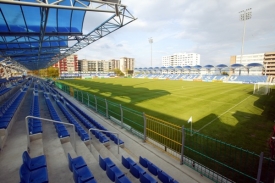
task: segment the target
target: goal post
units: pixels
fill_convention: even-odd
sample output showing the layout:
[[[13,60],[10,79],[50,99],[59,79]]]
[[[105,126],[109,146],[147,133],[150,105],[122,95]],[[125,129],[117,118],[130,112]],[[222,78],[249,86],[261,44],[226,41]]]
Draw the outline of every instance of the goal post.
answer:
[[[270,83],[268,82],[260,82],[258,83],[254,83],[254,87],[253,94],[260,95],[268,95],[270,92]]]

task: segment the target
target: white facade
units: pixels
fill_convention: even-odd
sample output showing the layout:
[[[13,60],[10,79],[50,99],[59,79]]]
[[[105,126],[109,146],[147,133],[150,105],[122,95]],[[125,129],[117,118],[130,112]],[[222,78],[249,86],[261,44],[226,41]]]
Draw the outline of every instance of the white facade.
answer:
[[[243,55],[241,59],[241,55],[236,55],[236,63],[241,64],[246,66],[248,64],[252,63],[256,63],[263,64],[264,58],[264,53],[259,53],[255,54],[251,54]]]
[[[251,63],[258,63],[264,65],[264,53],[259,53],[255,54],[251,54],[243,55],[241,58],[241,55],[236,55],[236,62],[237,64],[241,64],[245,66]],[[257,67],[253,67],[252,69],[251,67],[248,74],[248,71],[242,71],[243,76],[244,75],[246,74],[253,75],[262,75],[262,68]],[[236,71],[239,71],[239,69],[236,69]]]
[[[191,66],[200,65],[200,54],[194,53],[175,53],[175,54],[168,56],[163,56],[162,59],[162,66],[166,67],[173,66]]]

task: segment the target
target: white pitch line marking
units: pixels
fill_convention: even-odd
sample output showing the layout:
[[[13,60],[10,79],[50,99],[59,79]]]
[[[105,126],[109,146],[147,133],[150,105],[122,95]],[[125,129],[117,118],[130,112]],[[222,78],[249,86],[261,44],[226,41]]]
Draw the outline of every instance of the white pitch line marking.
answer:
[[[217,119],[224,115],[225,114],[229,111],[237,106],[246,100],[250,97],[253,95],[251,95],[247,97],[232,107],[228,109],[228,110],[221,114],[217,117],[205,125],[196,132],[199,132],[200,131],[207,126],[213,122]]]

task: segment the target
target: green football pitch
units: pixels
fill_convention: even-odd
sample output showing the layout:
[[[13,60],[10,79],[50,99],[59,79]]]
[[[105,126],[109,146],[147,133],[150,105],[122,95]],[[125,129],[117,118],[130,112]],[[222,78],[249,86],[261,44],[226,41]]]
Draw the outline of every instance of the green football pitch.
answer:
[[[123,105],[130,108],[180,126],[184,125],[187,129],[191,127],[191,123],[187,123],[188,119],[192,116],[193,121],[192,126],[193,130],[216,139],[220,140],[256,153],[265,152],[265,155],[269,154],[268,140],[272,132],[275,116],[274,110],[275,104],[275,94],[272,90],[269,95],[253,95],[253,85],[247,84],[235,84],[211,82],[195,82],[176,80],[157,80],[143,79],[121,78],[114,78],[110,79],[69,80],[61,80],[57,81],[73,87]]]

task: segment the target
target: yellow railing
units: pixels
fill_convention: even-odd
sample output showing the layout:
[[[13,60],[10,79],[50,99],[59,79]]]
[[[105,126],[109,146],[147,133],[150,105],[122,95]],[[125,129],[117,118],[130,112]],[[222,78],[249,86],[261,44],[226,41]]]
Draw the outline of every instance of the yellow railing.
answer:
[[[182,134],[181,127],[176,125],[157,118],[145,114],[146,118],[146,134],[147,140],[148,142],[148,138],[156,142],[162,146],[165,150],[166,151],[168,151],[167,148],[172,151],[180,154],[181,152],[182,138]]]

